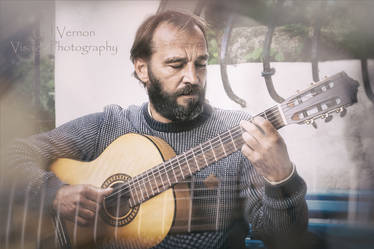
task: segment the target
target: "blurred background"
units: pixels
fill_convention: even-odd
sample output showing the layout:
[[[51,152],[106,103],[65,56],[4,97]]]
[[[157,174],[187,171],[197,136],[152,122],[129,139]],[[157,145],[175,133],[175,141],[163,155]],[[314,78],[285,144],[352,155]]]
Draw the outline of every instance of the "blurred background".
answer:
[[[307,181],[310,222],[309,229],[318,240],[320,248],[374,248],[374,130],[374,30],[374,0],[249,0],[124,1],[0,1],[0,148],[2,154],[11,140],[46,131],[82,115],[100,111],[108,104],[117,104],[124,107],[145,102],[147,98],[145,90],[132,75],[133,66],[129,58],[130,50],[137,28],[145,18],[157,12],[171,9],[194,13],[205,18],[209,24],[208,36],[209,54],[207,99],[212,105],[226,109],[240,109],[255,115],[325,77],[343,71],[359,82],[358,103],[348,109],[344,118],[335,115],[330,122],[317,121],[317,130],[309,125],[291,125],[280,130],[288,146],[289,153],[299,173]],[[13,225],[12,190],[3,188],[0,196],[2,219],[0,225],[0,248],[21,248],[11,244],[11,237],[18,231]],[[248,248],[262,248],[262,244],[249,236],[246,241]],[[0,183],[4,181],[3,155],[0,162]]]

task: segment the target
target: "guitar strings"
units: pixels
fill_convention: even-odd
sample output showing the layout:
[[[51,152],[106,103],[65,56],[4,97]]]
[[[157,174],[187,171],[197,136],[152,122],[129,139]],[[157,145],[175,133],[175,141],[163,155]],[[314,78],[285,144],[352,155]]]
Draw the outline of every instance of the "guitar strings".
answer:
[[[202,150],[206,150],[208,148],[206,147],[211,147],[211,145],[214,147],[221,145],[221,142],[227,142],[227,135],[230,136],[230,132],[229,130],[226,135],[224,132],[223,134],[212,139],[202,144]],[[153,176],[154,174],[152,173],[158,173],[162,171],[161,167],[157,167],[159,172],[154,172],[154,170],[152,169],[150,169],[132,179],[135,180],[139,180],[135,178],[140,178],[147,177],[149,176],[149,172],[150,170]],[[186,152],[179,155],[164,163],[164,171],[166,170],[167,172],[166,164],[171,164],[174,162],[172,161],[178,160],[178,157],[181,157],[184,153],[186,158],[187,157],[191,154],[187,155],[188,151],[186,151]],[[214,141],[214,140],[218,140],[217,139],[222,141]],[[193,152],[194,147],[191,152],[189,153]],[[232,132],[231,131],[232,134],[236,131]],[[187,159],[191,159],[191,157]],[[195,156],[193,155],[192,155],[193,157]],[[143,175],[146,174],[146,176]],[[238,128],[240,127],[235,127]],[[228,139],[231,140],[233,139]]]
[[[135,191],[136,196],[138,199],[139,202],[140,198],[136,189],[134,189]],[[160,173],[160,177],[161,177],[165,174],[163,173],[168,173],[166,171],[164,172],[163,171],[161,175]],[[178,177],[181,177],[181,173],[177,172],[179,173],[177,173]],[[143,192],[141,192],[141,193],[143,197],[143,199],[145,199],[144,196]],[[134,198],[135,201],[135,194],[133,198]],[[145,181],[142,182],[145,184]],[[188,181],[184,181],[182,182],[186,182]],[[148,197],[149,199],[149,195],[148,193]],[[145,185],[144,185],[145,187],[147,186]],[[154,187],[152,186],[151,186],[152,188]],[[209,158],[208,160],[210,160]],[[237,180],[236,178],[235,180]],[[140,186],[139,184],[138,186]],[[197,190],[196,188],[195,190]]]
[[[163,170],[165,171],[163,172],[160,171],[162,170],[158,170],[160,174],[160,177],[162,178],[162,176],[163,175],[168,173],[167,170]],[[173,168],[171,169],[175,169],[175,168],[172,163],[169,163],[169,167],[170,166]],[[210,159],[209,157],[207,161],[211,161],[213,159],[212,155]],[[143,191],[141,191],[141,193],[143,197],[143,199],[145,199],[144,196]],[[138,192],[135,192],[137,196],[139,202],[140,199],[137,193]],[[144,177],[143,179],[143,183],[146,188],[147,188],[145,184]],[[238,138],[237,137],[237,134],[234,133],[234,137]],[[205,152],[204,151],[200,151],[199,155],[200,154]],[[140,187],[140,182],[138,182],[138,186]],[[183,160],[188,163],[188,159],[187,160]],[[153,188],[152,184],[148,184],[152,187]],[[178,174],[177,172],[178,176],[180,176],[179,172]],[[163,181],[161,182],[164,182],[163,179],[160,179]],[[149,194],[147,194],[148,196],[149,199]],[[148,183],[151,181],[147,181]],[[226,153],[221,154],[223,155]],[[219,158],[221,156],[220,154]],[[150,173],[146,174],[149,175],[149,174]],[[162,174],[162,175],[161,176],[161,172]],[[189,159],[191,159],[190,157]],[[154,179],[156,179],[155,177]],[[139,179],[137,180],[139,181]],[[154,174],[153,175],[154,177]]]
[[[124,189],[120,189],[108,196],[109,198],[122,193],[126,190],[125,195],[132,192],[131,188],[135,186],[136,184],[140,187],[140,184],[145,184],[143,185],[147,188],[144,190],[148,191],[146,183],[151,187],[152,193],[154,188],[150,182],[151,182],[150,176],[152,176],[157,182],[156,178],[155,173],[158,173],[162,182],[166,173],[167,178],[170,171],[170,167],[174,172],[173,173],[175,176],[175,169],[180,166],[179,156],[180,157],[184,154],[185,159],[182,158],[184,162],[188,165],[188,161],[192,158],[196,159],[197,156],[202,155],[204,156],[204,150],[212,151],[214,153],[214,149],[218,146],[223,146],[222,143],[226,143],[227,141],[231,141],[235,147],[235,139],[237,139],[237,132],[241,133],[241,127],[237,126],[230,130],[223,133],[219,136],[207,141],[201,145],[200,151],[194,152],[194,148],[179,155],[157,166],[146,171],[135,177],[131,181],[132,183],[126,185]],[[272,123],[276,126],[282,125],[283,121],[279,115],[279,112],[277,106],[275,106],[264,112],[257,115],[257,116],[262,115]],[[184,179],[183,170],[178,174]],[[140,189],[140,190],[144,200],[144,196],[143,191]],[[177,161],[179,165],[174,166],[175,161]],[[137,196],[138,202],[140,201],[139,195]],[[148,192],[146,192],[148,199],[149,197]],[[277,112],[272,112],[275,108]],[[143,178],[150,179],[147,181]],[[219,159],[222,155],[218,155]],[[211,159],[207,160],[205,157],[206,161],[210,161]],[[266,114],[267,111],[270,114]],[[169,178],[168,181],[171,183]],[[143,183],[140,183],[141,180]],[[224,154],[226,154],[224,150]],[[231,154],[232,152],[228,153]]]
[[[183,153],[179,156],[173,158],[164,163],[163,168],[165,169],[162,169],[161,165],[159,165],[155,168],[150,169],[137,176],[133,179],[131,184],[127,184],[126,188],[121,190],[121,189],[116,192],[111,194],[111,195],[115,195],[119,194],[128,188],[134,187],[137,183],[140,188],[140,181],[143,180],[143,183],[146,188],[146,183],[148,183],[151,187],[153,190],[152,184],[150,184],[150,180],[146,182],[145,182],[144,178],[149,178],[150,172],[152,173],[151,175],[157,182],[156,178],[155,173],[157,174],[158,173],[162,182],[163,182],[164,177],[162,177],[170,171],[169,167],[170,165],[172,170],[179,166],[180,162],[179,161],[177,166],[173,166],[173,163],[175,163],[181,155],[185,154],[186,160],[183,161],[188,162],[191,158],[191,152],[195,152],[192,150],[193,151]],[[196,155],[192,155],[192,157],[195,157],[204,153],[204,150],[207,150],[208,147],[216,147],[221,145],[221,142],[227,142],[227,139],[231,132],[232,138],[228,139],[233,142],[234,145],[233,136],[236,139],[237,134],[235,133],[239,130],[236,130],[240,127],[235,127],[232,133],[230,129],[228,132],[223,133],[223,137],[224,138],[220,138],[222,135],[214,138],[211,140],[215,140],[218,139],[222,141],[217,141],[219,143],[217,143],[210,141],[210,140],[202,144],[201,143],[201,148],[200,152],[194,153]],[[274,124],[279,121],[283,121],[284,120],[280,120],[279,116],[273,117],[278,114],[271,111],[273,110],[277,107],[274,107],[270,109],[271,114],[267,115],[266,115],[269,121],[270,121]],[[213,148],[209,148],[209,150],[214,152]],[[144,199],[143,191],[142,190],[141,193]],[[182,176],[184,179],[183,172],[181,172]],[[138,202],[140,199],[138,195],[138,197]],[[149,195],[147,192],[147,196],[149,197]],[[131,189],[130,192],[132,191]]]
[[[203,150],[206,150],[207,148],[208,147],[212,147],[213,150],[209,150],[213,152],[214,152],[214,149],[217,149],[217,146],[220,147],[222,146],[223,150],[221,151],[221,155],[220,155],[217,157],[226,156],[226,154],[227,154],[220,140],[222,140],[224,143],[226,139],[220,139],[220,137],[216,138],[212,141],[216,140],[217,143],[211,141],[212,146],[209,146],[210,145],[209,142],[203,148]],[[181,164],[189,164],[189,163],[191,160],[191,151],[188,151],[184,153],[185,154],[183,159],[183,152],[180,156],[181,158],[178,163]],[[234,151],[233,148],[226,148],[226,150],[229,149],[229,153],[231,153]],[[146,174],[145,176],[143,175],[142,177],[149,177],[150,173],[149,172],[145,172]],[[168,167],[164,167],[164,172],[169,171]],[[202,151],[201,150],[197,153],[196,154],[198,155],[203,153],[205,151]],[[210,157],[207,161],[213,161]],[[194,154],[192,158],[194,158],[197,156],[195,155]],[[173,168],[172,162],[168,164],[171,165]],[[236,137],[235,131],[234,133],[234,137]],[[160,169],[159,171],[160,173],[162,169]],[[216,155],[217,155],[217,153],[213,153]],[[191,163],[191,164],[195,164],[197,166],[195,163]]]
[[[173,170],[173,166],[175,168],[173,165],[173,161],[175,161],[176,160],[172,160],[171,159],[169,163],[164,165],[164,171],[163,169],[164,173],[160,168],[158,171],[159,172],[153,172],[151,171],[153,177],[155,177],[154,173],[162,173],[162,174],[167,173],[168,170],[169,172],[169,166],[171,166]],[[134,180],[140,181],[142,178],[144,183],[144,177],[148,177],[149,177],[150,173],[151,172],[147,171],[145,176],[144,173],[141,174],[141,178],[139,179],[135,179],[134,177]],[[187,157],[189,156],[188,155],[186,156],[187,160],[192,158]],[[196,153],[199,154],[203,153],[203,151],[202,150],[200,153]],[[133,185],[129,185],[130,188]],[[120,192],[116,192],[115,194],[119,193]],[[162,178],[161,174],[160,176]],[[235,138],[235,133],[234,136]],[[203,149],[204,151],[204,148]]]
[[[223,133],[223,136],[221,135],[214,138],[210,141],[208,141],[202,144],[203,145],[208,144],[205,146],[210,147],[210,144],[209,142],[212,142],[214,140],[222,140],[222,142],[227,142],[226,138],[231,135],[229,133],[231,131],[229,131],[225,133],[228,133],[228,134]],[[211,144],[214,146],[216,146],[217,144],[215,144],[214,142],[212,143]],[[218,145],[220,145],[221,141],[217,141],[219,144]],[[205,148],[207,147],[203,148],[203,149],[207,149]],[[144,173],[148,173],[146,172],[148,171],[144,172]],[[141,175],[140,173],[139,177]],[[180,155],[181,156],[183,153]],[[177,158],[172,158],[175,159]],[[229,140],[231,140],[230,138]],[[171,161],[173,161],[172,159]]]
[[[161,178],[162,178],[162,175],[163,177],[166,172],[167,174],[167,170],[163,172],[160,170],[158,170],[158,172]],[[139,196],[138,196],[137,192],[135,192],[137,196],[138,200],[140,200]],[[143,183],[145,184],[144,177],[143,179]],[[180,173],[177,173],[178,176],[180,176]],[[173,165],[171,164],[169,165],[173,167]],[[122,192],[124,191],[120,191],[117,193]],[[154,174],[152,175],[155,177]],[[138,181],[140,180],[138,179],[137,179]],[[137,183],[140,184],[140,182]],[[167,168],[169,168],[168,166]],[[153,178],[155,179],[157,178]],[[133,183],[132,185],[134,185]],[[148,174],[149,176],[149,173]],[[130,186],[131,188],[131,185]],[[142,194],[143,196],[143,193]]]

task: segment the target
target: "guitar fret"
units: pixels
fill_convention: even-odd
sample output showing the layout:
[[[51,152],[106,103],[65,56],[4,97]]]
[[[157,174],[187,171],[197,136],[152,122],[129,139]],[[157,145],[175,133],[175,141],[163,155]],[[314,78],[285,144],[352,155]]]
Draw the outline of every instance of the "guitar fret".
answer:
[[[186,156],[186,153],[183,153],[188,167],[190,174],[191,176],[193,174],[191,170],[191,168],[189,164],[188,160]]]
[[[264,112],[265,118],[265,119],[269,120],[268,119],[266,112],[267,111]]]
[[[205,154],[202,147],[202,144],[200,144],[200,149],[201,147],[202,154],[204,158],[206,165],[209,165],[205,156]]]
[[[216,161],[222,158],[226,155],[225,149],[224,149],[222,144],[221,141],[220,137],[222,134],[218,136],[217,137],[212,139],[212,145],[214,142],[215,146],[214,149],[216,157],[215,155],[215,157]]]
[[[171,167],[175,180],[176,184],[178,181],[178,179],[175,173],[174,167],[171,163]]]
[[[159,168],[158,173],[160,178],[161,184],[162,187],[164,184],[163,179],[161,174],[161,170]]]
[[[194,151],[195,150],[191,150],[193,155],[193,157],[195,161],[198,171],[200,171],[200,168],[198,163],[196,159],[196,157]]]
[[[219,136],[219,140],[223,150],[225,158],[227,155],[224,145],[222,141],[221,136]]]
[[[142,201],[145,200],[145,199],[142,188],[140,186],[140,182],[138,181],[139,188],[141,193],[142,199]]]
[[[169,185],[170,187],[172,185],[168,175],[168,171],[166,169],[166,165],[167,164],[163,163],[165,171]]]
[[[185,177],[180,163],[178,159],[178,157],[176,157],[177,162],[179,166],[182,176],[182,179],[186,178]]]
[[[153,197],[155,194],[153,188],[151,179],[149,175],[149,171],[147,169],[146,173],[147,177],[147,181],[150,187],[152,194]]]
[[[236,151],[238,150],[236,146],[233,138],[231,132],[231,130],[229,130],[229,132],[232,144],[233,144]]]
[[[213,155],[213,156],[215,160],[216,162],[217,160],[214,149],[212,145],[211,140],[207,141],[209,142]]]
[[[228,132],[226,136],[228,136],[228,139],[224,142],[222,139],[222,143],[224,150],[225,153],[226,151],[226,155],[224,156],[227,156],[232,153],[236,151],[234,144],[233,145],[232,139],[229,132]]]
[[[149,198],[148,189],[147,188],[145,179],[147,178],[143,177],[142,180],[143,180],[143,184],[145,188],[145,193],[146,191],[147,198]]]
[[[140,203],[140,199],[138,195],[138,191],[136,190],[136,186],[134,186],[135,190],[136,198],[137,198],[137,202]],[[136,184],[135,182],[134,185]]]
[[[157,192],[160,192],[159,189],[157,182],[157,180],[154,174],[154,170],[151,170],[155,183],[156,189],[157,187]],[[152,189],[153,191],[153,188]]]

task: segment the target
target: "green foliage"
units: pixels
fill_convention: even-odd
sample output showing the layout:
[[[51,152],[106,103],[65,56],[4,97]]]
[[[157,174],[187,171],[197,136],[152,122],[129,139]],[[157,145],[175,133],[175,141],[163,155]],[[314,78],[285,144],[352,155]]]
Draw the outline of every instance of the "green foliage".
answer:
[[[255,49],[250,53],[249,53],[244,57],[246,62],[261,62],[263,57],[263,48],[261,47],[259,47]],[[270,56],[271,60],[272,61],[278,61],[276,62],[282,61],[284,60],[284,56],[282,52],[280,51],[278,51],[273,48],[271,48]]]
[[[251,62],[255,62],[260,61],[262,57],[263,49],[264,48],[260,47],[258,48],[257,48],[250,53],[246,54],[244,58],[245,58],[246,61]]]
[[[215,38],[211,38],[208,42],[209,59],[208,64],[219,64],[219,57],[217,40]]]
[[[219,45],[217,41],[217,39],[216,32],[212,29],[208,29],[207,32],[208,45],[208,49],[209,57],[208,64],[219,64]]]
[[[247,17],[251,20],[257,21],[260,25],[265,26],[273,22],[277,27],[276,32],[286,33],[288,37],[281,33],[281,39],[280,46],[286,47],[289,39],[293,45],[282,51],[271,50],[271,61],[309,61],[311,57],[312,38],[310,32],[314,25],[322,25],[321,33],[320,35],[318,56],[320,61],[359,58],[374,58],[374,32],[372,32],[374,20],[374,1],[332,1],[328,0],[324,1],[285,1],[283,8],[275,8],[277,0],[239,0],[237,4],[232,7],[234,12],[243,17]],[[260,44],[256,43],[256,47],[243,56],[243,50],[247,46],[243,46],[239,52],[241,57],[239,62],[260,62],[262,57],[262,49]],[[217,12],[215,18],[209,21],[214,27],[214,21],[219,20],[221,25],[216,25],[216,31],[218,34],[222,33],[226,23],[219,18],[226,6],[230,6],[230,2],[225,2],[225,4],[221,4],[221,12]],[[210,45],[211,63],[218,63],[218,51],[217,40],[213,42],[209,39],[217,39],[213,34],[207,41]],[[237,24],[240,25],[245,24],[245,22]],[[272,47],[277,47],[274,43]],[[214,15],[215,11],[210,15]],[[246,39],[253,39],[249,37]]]
[[[300,23],[295,23],[297,24],[287,24],[281,27],[281,30],[287,33],[292,37],[300,36],[301,37],[306,37],[308,36],[308,32],[309,28],[305,25]]]
[[[274,58],[273,61],[280,62],[285,60],[284,55],[281,51],[276,51],[272,49],[271,52],[271,57]]]
[[[24,99],[29,100],[27,102],[35,104],[36,103],[41,105],[34,107],[36,111],[33,115],[35,119],[40,121],[53,120],[54,122],[55,116],[55,110],[54,87],[54,61],[53,57],[49,56],[45,56],[40,58],[40,93],[35,97],[34,84],[34,61],[30,58],[21,58],[18,62],[14,67],[12,71],[12,77],[16,91],[18,96]],[[40,131],[44,130],[42,126]],[[50,127],[46,127],[46,129],[50,129]],[[40,120],[40,118],[44,119],[45,120]],[[40,113],[43,115],[40,117]]]
[[[52,119],[54,119],[55,111],[54,87],[55,82],[54,81],[54,62],[52,58],[47,58],[43,57],[45,58],[41,58],[40,71],[40,101],[42,108],[50,114]]]

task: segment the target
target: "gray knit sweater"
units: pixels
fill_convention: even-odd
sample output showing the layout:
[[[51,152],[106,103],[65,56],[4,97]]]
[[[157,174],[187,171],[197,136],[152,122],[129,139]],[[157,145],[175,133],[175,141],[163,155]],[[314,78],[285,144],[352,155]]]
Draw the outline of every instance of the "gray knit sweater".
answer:
[[[135,133],[146,134],[162,138],[179,154],[239,124],[240,120],[249,119],[250,115],[240,111],[229,111],[213,108],[208,105],[204,105],[204,112],[194,120],[185,122],[164,124],[156,121],[150,117],[147,108],[147,103],[140,106],[134,106],[124,109],[116,105],[107,106],[103,112],[88,115],[69,122],[51,131],[18,141],[13,145],[9,154],[9,163],[10,171],[16,172],[22,181],[32,203],[42,203],[46,208],[50,208],[56,192],[63,184],[53,173],[46,171],[49,165],[54,159],[62,157],[85,161],[91,161],[100,155],[107,146],[120,136],[129,133]],[[297,230],[305,230],[307,223],[307,210],[305,200],[306,187],[304,182],[296,173],[287,181],[279,185],[273,186],[267,183],[255,170],[241,152],[237,151],[202,170],[192,177],[193,185],[193,213],[205,222],[219,228],[218,231],[195,232],[189,233],[170,235],[160,244],[155,248],[223,248],[230,247],[229,231],[234,229],[238,215],[250,225],[254,235],[262,239],[270,238],[275,234],[286,233]],[[215,176],[219,183],[217,188],[208,188],[204,180],[211,175]]]

